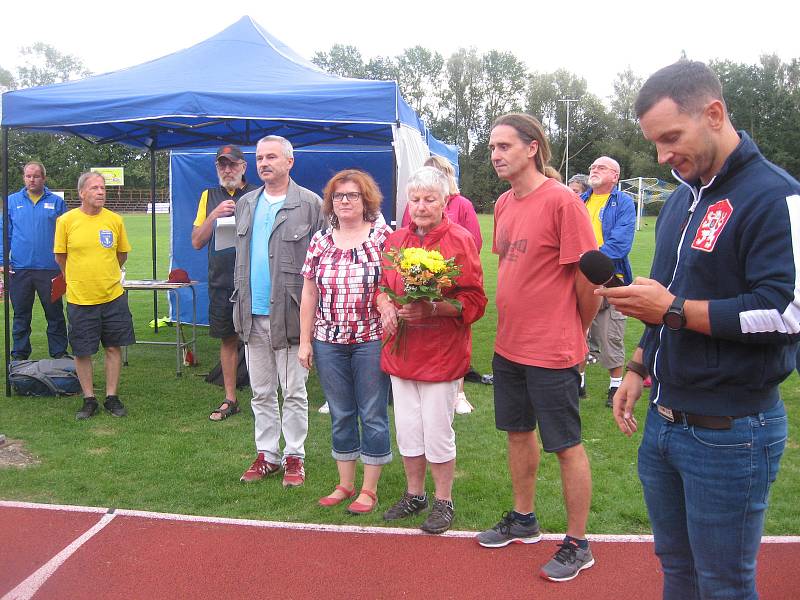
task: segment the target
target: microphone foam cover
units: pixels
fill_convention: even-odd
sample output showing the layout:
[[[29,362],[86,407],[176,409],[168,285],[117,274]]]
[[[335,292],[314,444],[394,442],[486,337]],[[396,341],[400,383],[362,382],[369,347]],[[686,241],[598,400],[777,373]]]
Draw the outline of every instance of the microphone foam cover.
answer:
[[[598,250],[594,250],[585,252],[581,257],[579,263],[579,268],[589,281],[596,285],[603,285],[610,281],[614,275],[614,265],[610,258]]]

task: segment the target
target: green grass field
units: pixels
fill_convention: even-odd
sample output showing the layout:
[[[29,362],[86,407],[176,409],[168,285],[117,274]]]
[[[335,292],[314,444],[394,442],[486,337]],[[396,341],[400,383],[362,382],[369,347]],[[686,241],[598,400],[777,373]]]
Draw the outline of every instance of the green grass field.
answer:
[[[315,502],[337,484],[335,464],[330,456],[330,420],[316,411],[323,399],[314,374],[309,381],[309,435],[306,446],[307,484],[299,489],[283,490],[279,478],[245,486],[238,478],[254,457],[253,420],[248,403],[248,391],[240,391],[243,413],[218,424],[206,418],[222,398],[221,389],[205,384],[202,377],[218,360],[217,346],[201,328],[197,354],[201,364],[176,378],[174,351],[168,347],[136,346],[129,350],[130,365],[123,369],[120,394],[129,410],[129,418],[115,419],[104,413],[82,423],[74,419],[80,398],[0,398],[0,433],[23,442],[40,463],[24,468],[0,468],[0,498],[41,502],[118,507],[189,514],[324,523],[381,525],[380,511],[359,518],[346,515],[341,506],[323,510]],[[630,440],[619,433],[604,403],[608,375],[598,366],[588,367],[588,399],[582,405],[584,440],[592,465],[594,489],[589,531],[595,533],[647,533],[649,525],[636,472],[638,436]],[[491,386],[467,384],[467,395],[477,410],[468,416],[456,415],[458,454],[454,495],[457,529],[482,529],[495,523],[503,510],[511,508],[511,489],[506,462],[505,435],[494,428]],[[782,388],[790,416],[790,439],[773,493],[766,528],[767,534],[800,534],[794,501],[800,491],[800,455],[797,442],[799,379],[794,373]],[[491,216],[480,215],[485,241],[482,254],[489,305],[485,317],[475,326],[473,366],[481,373],[490,373],[496,317],[494,302],[497,260],[491,253]],[[563,531],[566,526],[556,457],[545,455],[538,476],[537,513],[547,531]],[[127,215],[125,219],[134,249],[127,265],[128,278],[147,278],[151,275],[150,222],[148,215]],[[175,333],[169,327],[155,336],[147,325],[153,316],[151,293],[133,292],[130,299],[138,339],[165,339]],[[404,477],[399,454],[385,470],[379,491],[381,509],[393,502],[404,491]],[[653,247],[653,222],[648,220],[637,235],[632,260],[635,274],[647,274]],[[159,278],[168,271],[169,216],[158,216]],[[35,359],[47,355],[42,311],[35,309],[33,344]],[[629,319],[626,340],[630,352],[641,334],[642,325]],[[103,392],[102,357],[94,362],[96,387]],[[643,400],[636,409],[641,424],[646,404]],[[166,315],[166,302],[161,294],[159,312]],[[415,519],[408,526],[419,526]]]

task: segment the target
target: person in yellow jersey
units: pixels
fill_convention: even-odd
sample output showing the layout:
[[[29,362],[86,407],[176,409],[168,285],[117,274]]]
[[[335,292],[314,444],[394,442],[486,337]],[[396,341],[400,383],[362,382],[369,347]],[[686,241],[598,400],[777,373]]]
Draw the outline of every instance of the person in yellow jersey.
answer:
[[[616,275],[625,285],[632,283],[632,272],[628,258],[634,238],[636,213],[634,201],[630,196],[617,189],[620,173],[620,165],[616,160],[602,155],[594,161],[590,168],[588,181],[590,188],[581,195],[589,214],[599,249],[613,261]],[[612,399],[622,380],[625,358],[624,335],[626,317],[604,300],[590,328],[590,336],[600,347],[600,364],[609,371],[609,388],[605,406],[611,407]],[[581,396],[585,398],[585,361],[581,366]]]
[[[106,197],[104,177],[97,173],[87,172],[80,175],[77,183],[81,205],[57,219],[54,246],[55,259],[66,278],[68,334],[84,399],[83,405],[76,415],[79,420],[93,416],[98,411],[98,402],[94,394],[92,360],[101,342],[105,350],[106,396],[104,406],[109,413],[116,417],[126,416],[127,411],[117,394],[122,359],[120,347],[135,344],[133,325],[126,294],[121,283],[121,269],[131,249],[122,217],[104,207]]]

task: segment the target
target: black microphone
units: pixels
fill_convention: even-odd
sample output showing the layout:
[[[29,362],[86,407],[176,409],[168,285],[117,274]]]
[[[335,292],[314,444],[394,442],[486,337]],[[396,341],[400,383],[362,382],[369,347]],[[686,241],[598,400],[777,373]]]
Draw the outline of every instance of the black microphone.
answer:
[[[609,288],[614,287],[618,287],[626,285],[615,275],[614,264],[610,258],[598,250],[592,250],[584,253],[581,257],[579,263],[579,269],[591,283]]]

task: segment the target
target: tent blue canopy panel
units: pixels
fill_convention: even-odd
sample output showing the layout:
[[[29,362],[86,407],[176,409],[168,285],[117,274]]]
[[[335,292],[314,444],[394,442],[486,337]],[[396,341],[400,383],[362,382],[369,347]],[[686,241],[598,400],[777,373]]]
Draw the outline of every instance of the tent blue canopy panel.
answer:
[[[137,66],[76,81],[3,93],[2,126],[31,130],[72,134],[101,143],[118,142],[151,149],[212,146],[223,143],[255,144],[260,137],[273,133],[292,139],[298,147],[320,143],[363,143],[392,141],[391,125],[404,124],[424,133],[424,125],[400,96],[396,82],[350,79],[328,74],[298,55],[248,17],[244,17],[220,33],[189,48]]]

